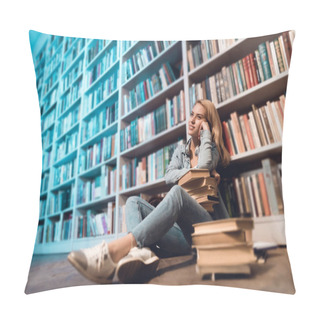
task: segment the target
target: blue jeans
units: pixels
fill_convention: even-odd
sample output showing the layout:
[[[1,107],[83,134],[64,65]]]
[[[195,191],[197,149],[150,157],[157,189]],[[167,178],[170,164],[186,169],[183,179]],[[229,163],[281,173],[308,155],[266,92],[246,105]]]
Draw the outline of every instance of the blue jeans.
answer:
[[[213,220],[212,216],[181,187],[175,184],[156,208],[151,205],[146,201],[139,197],[135,196],[128,198],[126,204],[126,217],[127,231],[132,233],[137,243],[138,247],[149,247],[162,257],[166,257],[191,254],[191,249],[193,228],[192,225],[196,223],[209,221]]]

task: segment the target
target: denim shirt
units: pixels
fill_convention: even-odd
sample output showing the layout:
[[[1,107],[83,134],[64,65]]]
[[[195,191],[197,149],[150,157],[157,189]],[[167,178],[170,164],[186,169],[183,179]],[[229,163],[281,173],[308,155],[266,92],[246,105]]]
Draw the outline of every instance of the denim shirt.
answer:
[[[167,184],[173,183],[176,184],[182,176],[186,174],[190,170],[191,166],[190,161],[190,149],[191,137],[186,144],[179,145],[175,150],[172,156],[170,163],[166,169],[165,180]],[[196,148],[196,155],[198,152],[198,165],[194,168],[203,169],[207,169],[211,172],[212,170],[216,168],[219,162],[219,153],[216,147],[215,142],[212,141],[211,132],[208,130],[202,130],[200,133],[200,145],[197,151]],[[229,216],[219,192],[219,204],[214,206],[214,218],[219,219],[228,218]]]

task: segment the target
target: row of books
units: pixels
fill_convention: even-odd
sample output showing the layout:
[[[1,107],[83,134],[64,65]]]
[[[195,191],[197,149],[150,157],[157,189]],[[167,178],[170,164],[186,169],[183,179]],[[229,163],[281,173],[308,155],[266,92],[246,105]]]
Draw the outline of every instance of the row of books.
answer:
[[[56,130],[56,137],[58,138],[64,134],[70,129],[77,123],[79,122],[80,116],[80,107],[78,107],[72,110],[62,117],[61,117],[57,123]]]
[[[55,121],[55,109],[54,109],[44,117],[41,121],[41,131],[43,132],[53,125]]]
[[[53,57],[49,62],[50,63],[46,63],[44,70],[44,79],[47,80],[48,78],[53,72],[59,66],[62,59],[61,49],[60,52],[56,53]]]
[[[119,72],[118,70],[114,72],[108,77],[108,78],[102,81],[100,81],[97,87],[87,95],[84,101],[83,115],[87,114],[96,107],[103,101],[109,97],[112,93],[118,89],[119,85]]]
[[[99,77],[109,68],[114,64],[117,59],[117,45],[114,45],[109,49],[105,52],[103,56],[99,62],[95,64],[88,70],[87,71],[85,75],[85,87],[88,88],[92,85],[91,84],[98,80]]]
[[[124,108],[124,113],[126,114],[158,93],[167,87],[176,80],[176,76],[170,64],[166,61],[160,68],[157,72],[145,80],[137,84],[135,88],[128,93],[130,94],[124,94],[123,98]]]
[[[214,56],[232,46],[238,39],[219,39],[217,40],[202,40],[194,45],[190,42],[188,42],[187,49],[188,70],[190,71],[194,69]]]
[[[110,106],[107,106],[90,117],[90,119],[82,122],[81,133],[81,142],[83,143],[85,142],[96,135],[101,132],[116,121],[118,120],[118,101],[117,101]]]
[[[159,44],[155,42],[151,43],[153,44],[148,44],[146,47],[142,48],[137,52],[135,53],[124,62],[122,68],[122,83],[123,83],[130,79],[134,75],[141,70],[146,66],[161,52],[171,45],[174,41],[157,41],[161,43]]]
[[[67,90],[69,90],[74,81],[82,74],[83,70],[83,59],[80,59],[78,63],[73,67],[72,68],[66,75],[61,78],[61,89],[62,93],[61,95],[65,94]]]
[[[59,191],[50,193],[47,203],[48,208],[47,209],[47,214],[50,215],[60,212],[73,207],[74,203],[74,194],[75,190],[74,182],[72,185],[64,189],[60,189]]]
[[[105,165],[101,166],[101,174],[92,179],[86,180],[79,179],[77,194],[77,204],[82,204],[97,200],[102,198],[108,195],[116,193],[116,182],[117,168]]]
[[[50,151],[44,151],[42,157],[42,171],[46,171],[50,166],[51,164],[51,160],[52,150],[48,150]]]
[[[78,56],[83,49],[85,45],[86,39],[82,38],[79,38],[72,47],[72,49],[68,50],[65,54],[61,64],[61,73],[65,72],[69,67],[72,63]]]
[[[57,96],[58,98],[57,91],[58,93],[58,88],[56,88],[51,91],[50,95],[47,96],[46,99],[43,100],[43,104],[41,109],[41,115],[42,115],[48,111],[57,101]]]
[[[49,42],[48,47],[46,51],[46,59],[49,60],[59,51],[62,46],[61,46],[64,39],[64,37],[60,36],[53,36],[52,41]]]
[[[44,150],[48,149],[52,144],[53,140],[54,131],[53,128],[51,129],[49,129],[44,132],[42,136],[42,145]]]
[[[120,175],[120,190],[124,190],[135,186],[158,180],[159,179],[164,177],[167,168],[174,151],[178,146],[180,144],[184,143],[184,140],[180,140],[177,142],[172,144],[158,150],[148,155],[141,158],[135,158],[122,165]]]
[[[239,176],[223,182],[222,184],[224,191],[226,205],[231,216],[246,216],[259,217],[283,214],[284,212],[284,208],[282,195],[281,172],[279,166],[271,159],[267,158],[262,160],[262,168],[257,170],[243,173]]]
[[[274,143],[282,141],[283,123],[284,117],[285,97],[283,94],[278,100],[274,101],[267,101],[266,104],[258,108],[254,105],[252,105],[252,110],[245,114],[240,115],[240,117],[236,111],[230,114],[230,119],[223,121],[222,122],[225,144],[231,156],[237,154],[241,153]]]
[[[47,224],[46,229],[46,243],[59,241],[60,239],[60,231],[61,221],[59,220],[55,221],[51,221],[53,222]]]
[[[42,95],[43,97],[52,89],[54,85],[56,85],[60,75],[59,70],[58,68],[57,70],[52,73],[47,80],[44,81],[43,86]]]
[[[254,225],[252,218],[233,218],[229,219],[223,219],[195,224],[193,225],[194,229],[192,236],[192,246],[197,250],[197,256],[196,271],[202,276],[207,275],[211,275],[211,279],[215,280],[216,275],[221,274],[251,274],[251,264],[256,263],[257,259],[254,252],[252,240],[252,232]]]
[[[54,161],[56,162],[62,159],[73,151],[76,150],[78,143],[78,131],[74,131],[73,133],[66,135],[62,141],[56,146],[55,159]],[[48,162],[51,159],[47,159]],[[48,166],[48,163],[45,164]]]
[[[46,53],[46,51],[44,47],[38,54],[35,58],[34,62],[35,68],[36,69],[38,69],[40,65],[44,62]]]
[[[107,208],[97,212],[94,210],[88,210],[86,214],[77,217],[75,223],[76,237],[78,238],[93,237],[105,235],[109,235],[115,233],[115,202],[108,202]]]
[[[40,193],[41,194],[47,191],[48,189],[49,177],[49,173],[47,172],[45,173],[43,173],[42,176],[41,180]]]
[[[36,86],[38,94],[39,100],[40,102],[41,98],[41,92],[43,81],[43,72],[39,74],[36,71]]]
[[[193,84],[190,88],[190,96],[192,104],[198,99],[208,99],[213,101],[216,105],[245,91],[285,71],[289,68],[292,49],[293,33],[285,32],[273,41],[268,41],[261,43],[255,51],[228,66],[223,66],[221,71],[205,78],[201,83]]]
[[[65,53],[70,49],[77,39],[78,39],[80,38],[72,37],[65,37],[64,45],[63,50],[63,54],[67,54]]]
[[[72,236],[72,214],[67,214],[63,220],[62,223],[61,236],[61,240],[70,240]]]
[[[87,51],[87,55],[86,66],[88,66],[94,59],[98,54],[100,52],[105,48],[110,41],[111,40],[93,40],[89,47]]]
[[[47,200],[46,198],[44,199],[40,199],[39,210],[39,216],[40,218],[45,216],[46,208]]]
[[[82,78],[78,78],[80,79],[78,80],[72,84],[70,90],[66,92],[67,93],[62,96],[61,95],[60,102],[58,112],[58,116],[60,116],[67,110],[81,97],[83,88],[82,82]]]
[[[54,173],[54,184],[52,185],[56,186],[61,184],[73,178],[75,173],[76,162],[76,158],[67,163],[55,168]]]
[[[36,239],[36,244],[40,244],[43,243],[44,227],[44,225],[38,225]]]
[[[116,134],[107,136],[101,138],[100,141],[85,149],[80,151],[79,159],[78,172],[81,173],[100,164],[109,159],[113,157],[117,152],[117,132]]]
[[[122,52],[124,53],[130,49],[133,45],[137,43],[137,41],[135,40],[124,40],[126,41],[121,41],[120,43]]]
[[[182,122],[186,120],[185,107],[184,94],[182,90],[181,90],[179,95],[175,96],[171,99],[166,99],[166,104],[159,107],[152,112],[144,116],[134,119],[129,125],[124,128],[120,130],[120,148],[121,152],[150,139],[161,132],[165,131]]]

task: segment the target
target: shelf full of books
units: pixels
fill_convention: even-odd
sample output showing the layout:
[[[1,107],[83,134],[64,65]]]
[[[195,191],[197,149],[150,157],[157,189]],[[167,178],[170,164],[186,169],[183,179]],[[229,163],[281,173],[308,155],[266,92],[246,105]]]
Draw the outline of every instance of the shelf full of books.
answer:
[[[39,221],[35,253],[67,252],[76,248],[88,247],[104,239],[109,241],[120,236],[125,232],[125,202],[131,195],[139,195],[148,198],[166,193],[169,189],[164,180],[165,170],[177,145],[187,140],[187,123],[192,106],[197,99],[205,98],[213,100],[221,118],[224,142],[231,155],[230,169],[221,169],[222,180],[219,188],[231,217],[253,217],[257,225],[264,223],[272,224],[269,231],[252,233],[259,240],[259,234],[272,233],[273,240],[278,238],[276,228],[283,225],[283,206],[281,192],[281,157],[286,88],[293,40],[293,31],[259,38],[197,41],[115,41],[49,36],[45,45],[35,58],[36,81],[41,111],[42,144],[43,150]]]

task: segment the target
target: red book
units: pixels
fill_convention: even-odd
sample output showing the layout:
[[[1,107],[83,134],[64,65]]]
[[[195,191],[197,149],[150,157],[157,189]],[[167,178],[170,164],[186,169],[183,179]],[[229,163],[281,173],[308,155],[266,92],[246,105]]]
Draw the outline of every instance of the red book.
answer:
[[[247,85],[247,89],[251,88],[251,84],[249,76],[249,68],[246,57],[242,59],[243,68],[244,70],[245,80]]]
[[[265,216],[270,216],[271,214],[270,208],[269,205],[267,193],[265,184],[264,177],[262,172],[258,173],[258,178],[260,189],[262,201],[263,206],[264,210]]]
[[[226,146],[231,156],[234,155],[233,149],[232,147],[230,135],[228,129],[227,123],[224,121],[223,120],[222,125],[224,133],[225,140],[226,144]]]
[[[248,54],[245,58],[246,60],[248,71],[249,76],[250,88],[254,86],[253,72],[252,67],[250,61],[250,57]]]
[[[166,65],[164,63],[162,66],[166,76],[166,78],[168,81],[167,85],[168,85],[174,81],[171,79],[171,78]]]
[[[255,149],[255,147],[251,131],[249,123],[248,116],[247,114],[244,114],[243,117],[244,122],[248,138],[250,147],[252,148],[250,149]]]
[[[257,72],[256,67],[254,61],[254,54],[252,53],[249,54],[249,59],[252,72],[253,78],[253,84],[254,86],[259,84],[257,76]]]
[[[143,82],[143,87],[145,96],[145,100],[148,100],[149,98],[148,94],[146,81]]]

